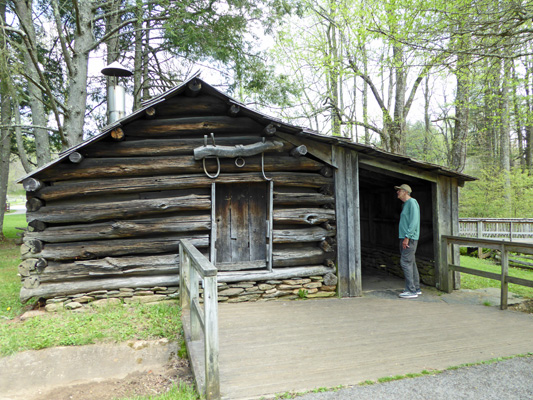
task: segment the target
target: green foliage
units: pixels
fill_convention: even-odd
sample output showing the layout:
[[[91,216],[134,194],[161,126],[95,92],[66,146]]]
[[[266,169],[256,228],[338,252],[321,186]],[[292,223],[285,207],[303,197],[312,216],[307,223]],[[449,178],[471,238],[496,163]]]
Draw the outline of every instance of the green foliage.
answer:
[[[533,218],[533,175],[529,175],[518,168],[514,168],[509,175],[510,187],[509,200],[506,199],[506,173],[500,171],[495,168],[487,168],[480,171],[478,175],[479,180],[474,182],[468,182],[460,191],[460,217],[511,218]]]
[[[301,299],[307,299],[308,295],[308,291],[304,289],[299,289],[298,293],[298,297]]]

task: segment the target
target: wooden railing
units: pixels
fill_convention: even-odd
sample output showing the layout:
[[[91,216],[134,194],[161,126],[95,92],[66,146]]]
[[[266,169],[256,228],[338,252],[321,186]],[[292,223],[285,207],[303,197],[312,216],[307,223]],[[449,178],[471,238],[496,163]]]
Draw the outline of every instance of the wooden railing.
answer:
[[[517,218],[500,219],[496,218],[459,218],[459,228],[460,236],[493,239],[507,239],[511,241],[516,240],[521,241],[525,240],[528,241],[533,240],[533,219]]]
[[[204,256],[186,239],[181,239],[179,246],[180,270],[180,302],[182,310],[182,322],[189,356],[198,391],[205,396],[206,400],[220,399],[220,395],[218,327],[218,305],[217,282],[217,270],[209,260]],[[199,297],[199,283],[201,279],[203,290],[203,310],[200,304]]]
[[[443,260],[443,276],[447,281],[442,286],[443,290],[450,292],[453,288],[452,281],[452,272],[457,272],[470,274],[501,281],[501,290],[500,307],[502,310],[507,309],[508,297],[508,284],[510,283],[533,288],[533,281],[509,276],[509,252],[514,252],[526,254],[533,254],[533,244],[525,243],[512,243],[507,241],[486,239],[469,238],[454,236],[448,236],[442,235],[441,241]],[[463,267],[456,265],[450,264],[448,260],[453,251],[453,245],[465,247],[489,248],[501,251],[501,273],[499,274]]]

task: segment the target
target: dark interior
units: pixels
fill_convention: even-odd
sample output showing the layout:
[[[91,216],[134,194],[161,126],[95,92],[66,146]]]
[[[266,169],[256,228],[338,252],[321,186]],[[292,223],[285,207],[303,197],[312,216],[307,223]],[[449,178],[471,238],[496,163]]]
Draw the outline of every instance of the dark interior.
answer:
[[[398,224],[403,203],[398,199],[394,187],[406,183],[413,189],[412,196],[419,202],[421,213],[421,233],[417,251],[417,259],[422,258],[431,262],[434,258],[433,219],[432,192],[432,183],[424,180],[374,167],[360,165],[359,173],[362,262],[363,289],[365,285],[364,278],[374,271],[382,272],[385,264],[387,271],[397,275],[402,275],[398,265],[399,251]]]

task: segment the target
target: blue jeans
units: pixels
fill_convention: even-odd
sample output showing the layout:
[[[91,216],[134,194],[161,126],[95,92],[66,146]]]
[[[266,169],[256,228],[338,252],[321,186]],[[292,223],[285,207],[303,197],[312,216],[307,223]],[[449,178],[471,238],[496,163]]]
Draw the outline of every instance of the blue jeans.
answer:
[[[416,293],[420,288],[420,282],[419,275],[415,259],[415,255],[417,247],[418,240],[409,239],[409,248],[403,249],[402,245],[403,239],[400,239],[400,255],[401,253],[400,264],[402,269],[405,277],[405,290],[412,293]]]

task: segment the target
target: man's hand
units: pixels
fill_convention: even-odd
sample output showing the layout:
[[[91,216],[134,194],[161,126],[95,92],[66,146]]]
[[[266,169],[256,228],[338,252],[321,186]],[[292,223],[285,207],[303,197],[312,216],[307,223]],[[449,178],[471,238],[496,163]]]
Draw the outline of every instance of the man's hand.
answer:
[[[409,238],[404,238],[402,244],[402,248],[404,249],[409,248]]]

